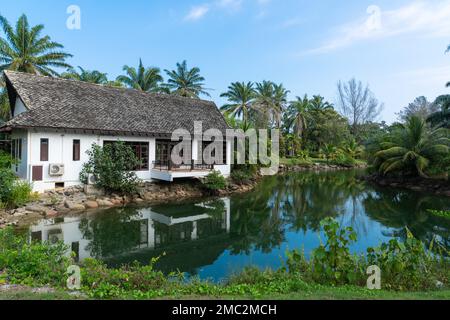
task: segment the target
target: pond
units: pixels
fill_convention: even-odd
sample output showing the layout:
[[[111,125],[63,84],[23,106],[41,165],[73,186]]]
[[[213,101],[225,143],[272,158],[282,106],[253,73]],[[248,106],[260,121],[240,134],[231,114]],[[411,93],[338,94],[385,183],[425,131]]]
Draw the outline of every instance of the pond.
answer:
[[[209,199],[144,207],[132,207],[116,208],[96,213],[40,221],[29,229],[30,238],[39,241],[64,241],[80,260],[90,257],[101,259],[112,267],[137,261],[146,264],[154,257],[164,255],[155,266],[165,272],[178,270],[205,279],[222,280],[250,265],[262,268],[280,268],[287,249],[303,248],[307,255],[320,244],[320,221],[327,217],[334,217],[344,226],[352,226],[358,234],[358,240],[350,249],[356,253],[364,253],[368,247],[375,246],[394,237],[406,239],[406,227],[427,245],[433,240],[450,250],[450,221],[430,215],[426,209],[450,209],[450,199],[404,190],[369,185],[357,178],[364,172],[359,171],[317,172],[290,173],[285,175],[265,178],[253,192],[225,198]]]

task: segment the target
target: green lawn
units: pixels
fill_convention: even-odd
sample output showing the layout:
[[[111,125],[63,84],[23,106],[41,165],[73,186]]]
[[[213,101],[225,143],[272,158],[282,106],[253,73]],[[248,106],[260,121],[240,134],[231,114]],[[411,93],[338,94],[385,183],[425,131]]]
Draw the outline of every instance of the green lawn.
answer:
[[[158,300],[164,299],[169,300],[266,300],[450,300],[450,290],[446,290],[429,292],[402,292],[380,291],[371,291],[366,289],[348,286],[336,288],[321,286],[305,291],[294,292],[287,294],[264,295],[256,297],[252,296],[223,296],[219,297],[213,296],[195,296],[195,295],[171,297],[158,298]],[[7,292],[0,292],[0,300],[78,300],[83,299],[78,296],[74,296],[63,291],[59,291],[52,293],[34,293],[30,290],[24,289]]]

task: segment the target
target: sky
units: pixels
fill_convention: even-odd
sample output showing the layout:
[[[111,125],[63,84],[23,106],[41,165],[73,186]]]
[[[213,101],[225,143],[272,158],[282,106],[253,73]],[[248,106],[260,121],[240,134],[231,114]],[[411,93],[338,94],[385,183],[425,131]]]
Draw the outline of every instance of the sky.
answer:
[[[341,0],[140,0],[119,1],[103,0],[16,0],[12,1],[0,0],[0,13],[13,24],[23,12],[27,15],[31,25],[44,24],[46,33],[54,40],[64,45],[66,51],[74,55],[68,62],[72,65],[106,72],[111,79],[121,74],[123,65],[137,66],[140,57],[146,66],[155,66],[163,69],[174,69],[176,63],[187,59],[189,67],[198,66],[206,80],[206,87],[210,89],[211,98],[220,106],[226,102],[220,96],[232,82],[270,80],[282,84],[290,90],[290,100],[298,96],[320,94],[333,103],[337,100],[336,82],[354,77],[370,87],[376,96],[385,106],[380,118],[390,123],[397,119],[396,114],[418,96],[425,96],[431,101],[440,95],[449,93],[450,89],[444,86],[450,79],[450,54],[444,53],[450,42],[450,0],[394,0]],[[80,29],[73,24],[73,11],[67,12],[72,5],[80,9]]]

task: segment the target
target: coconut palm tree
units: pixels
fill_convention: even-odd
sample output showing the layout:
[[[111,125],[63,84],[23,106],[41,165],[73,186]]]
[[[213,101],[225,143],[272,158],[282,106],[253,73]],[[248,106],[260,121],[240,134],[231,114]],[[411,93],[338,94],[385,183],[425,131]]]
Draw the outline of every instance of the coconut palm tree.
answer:
[[[230,103],[222,106],[221,110],[226,114],[232,115],[234,117],[242,117],[243,121],[247,123],[249,116],[249,111],[255,96],[255,92],[252,82],[244,83],[246,82],[234,82],[228,87],[228,91],[219,95],[222,97],[226,97]]]
[[[79,73],[78,71],[72,68],[70,70],[69,68],[67,72],[61,74],[61,77],[67,79],[74,80],[91,83],[98,84],[104,84],[108,83],[107,75],[106,73],[102,73],[96,70],[90,71],[91,70],[86,70],[80,66],[77,68],[81,71]]]
[[[444,128],[432,129],[428,128],[424,120],[416,116],[412,116],[407,120],[406,124],[402,124],[388,136],[386,140],[380,144],[382,150],[375,153],[375,165],[381,173],[385,174],[396,171],[401,171],[407,173],[416,173],[423,177],[428,178],[424,171],[430,166],[433,159],[448,155],[449,151],[450,140],[448,137],[448,130]]]
[[[117,77],[116,81],[120,82],[129,87],[138,90],[146,92],[160,92],[160,84],[163,80],[163,78],[160,74],[160,69],[155,67],[145,68],[142,62],[142,59],[140,59],[137,69],[126,65],[123,67],[123,71],[125,71],[126,75],[122,75]]]
[[[10,24],[5,17],[0,16],[0,25],[5,33],[5,38],[0,38],[0,72],[6,70],[12,70],[29,73],[46,75],[47,76],[58,76],[58,72],[54,69],[60,67],[66,69],[72,67],[64,61],[68,58],[73,56],[60,50],[64,47],[60,44],[52,41],[49,36],[40,36],[45,26],[39,25],[30,28],[26,15],[22,15],[18,20],[15,29]]]
[[[317,95],[316,94],[310,102],[311,104],[311,109],[319,111],[334,109],[333,105],[326,101],[324,97]]]
[[[287,113],[287,127],[294,130],[294,132],[299,138],[303,137],[304,131],[307,130],[307,115],[308,111],[311,106],[311,102],[306,94],[303,98],[297,97],[296,96],[296,100],[291,102],[288,108]]]
[[[273,84],[273,91],[274,107],[271,113],[274,121],[277,128],[280,128],[281,124],[281,118],[286,108],[287,101],[287,97],[290,91],[285,88],[284,88],[283,84]]]
[[[163,86],[174,94],[186,97],[195,98],[199,98],[200,94],[210,96],[204,87],[205,78],[200,75],[200,70],[197,66],[191,69],[188,69],[186,59],[181,63],[176,63],[176,70],[164,70],[169,77],[167,83]]]
[[[269,124],[271,115],[276,108],[274,97],[274,87],[272,81],[264,81],[260,83],[256,83],[256,90],[255,99],[253,105],[253,111],[252,116],[254,120],[257,125],[257,127],[264,128]]]

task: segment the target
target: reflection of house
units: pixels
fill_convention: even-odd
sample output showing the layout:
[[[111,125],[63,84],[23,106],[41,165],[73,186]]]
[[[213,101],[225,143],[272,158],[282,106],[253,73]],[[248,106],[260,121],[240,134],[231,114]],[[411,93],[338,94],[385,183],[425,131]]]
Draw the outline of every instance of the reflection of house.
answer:
[[[94,143],[102,146],[120,139],[131,147],[141,163],[135,170],[138,177],[143,180],[148,181],[155,179],[169,181],[179,178],[204,177],[214,168],[226,176],[230,175],[231,152],[231,143],[221,142],[215,144],[210,156],[204,150],[210,143],[212,132],[207,139],[203,135],[211,129],[216,129],[223,136],[228,126],[214,102],[179,97],[171,95],[146,93],[131,89],[114,88],[70,80],[60,79],[15,72],[5,71],[5,81],[12,110],[12,119],[5,124],[0,125],[0,132],[7,132],[11,134],[11,153],[19,163],[14,169],[19,177],[33,183],[34,191],[43,191],[57,187],[67,187],[80,184],[79,175],[83,165],[88,159],[86,152]],[[171,155],[178,141],[170,141],[175,130],[184,130],[185,139],[189,138],[183,150],[174,153],[183,157],[183,162],[173,161]],[[194,130],[195,122],[201,122],[202,130]]]
[[[145,249],[158,249],[165,248],[182,243],[187,243],[207,239],[212,236],[229,233],[230,227],[230,200],[225,198],[205,204],[155,206],[147,209],[136,209],[123,221],[119,214],[117,219],[102,225],[101,221],[108,215],[108,219],[115,216],[113,212],[85,218],[76,217],[70,218],[60,218],[44,220],[30,228],[31,240],[38,241],[48,241],[52,243],[62,241],[74,252],[76,257],[81,260],[89,257],[102,258],[115,258]],[[111,223],[119,227],[112,230],[108,229]],[[117,229],[122,230],[126,235],[117,234]]]

